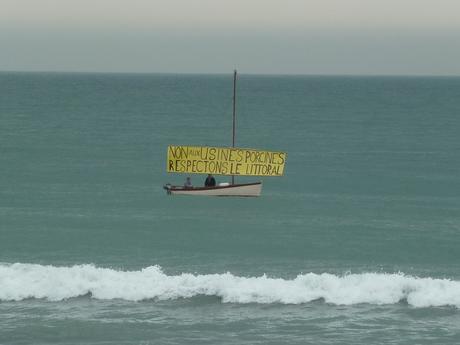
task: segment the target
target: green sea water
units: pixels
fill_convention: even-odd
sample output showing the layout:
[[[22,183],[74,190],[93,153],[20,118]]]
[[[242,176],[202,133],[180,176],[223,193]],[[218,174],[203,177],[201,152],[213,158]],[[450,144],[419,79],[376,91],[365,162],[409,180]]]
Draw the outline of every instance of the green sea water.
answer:
[[[27,73],[0,73],[0,344],[391,344],[460,344],[460,78],[385,77],[238,76],[236,146],[288,152],[284,177],[264,177],[261,198],[220,198],[167,196],[161,186],[166,183],[182,184],[186,176],[166,174],[166,150],[168,145],[231,146],[232,75],[178,75]],[[203,185],[205,176],[193,175],[193,184]],[[217,176],[218,182],[227,182],[229,177]],[[241,177],[238,181],[254,181]]]

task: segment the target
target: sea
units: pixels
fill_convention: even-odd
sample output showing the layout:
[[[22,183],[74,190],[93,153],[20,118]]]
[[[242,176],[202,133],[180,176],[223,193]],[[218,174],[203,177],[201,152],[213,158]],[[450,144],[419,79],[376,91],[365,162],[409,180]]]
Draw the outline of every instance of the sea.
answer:
[[[239,75],[237,86],[236,147],[287,152],[286,166],[283,177],[236,177],[236,182],[264,181],[260,198],[220,198],[165,195],[164,183],[183,184],[187,175],[166,173],[167,145],[232,146],[232,72],[223,75],[159,74],[40,73],[0,72],[0,344],[400,344],[460,344],[460,77],[299,76]],[[205,175],[191,175],[193,185],[203,185]],[[217,182],[229,182],[229,176],[216,176]]]

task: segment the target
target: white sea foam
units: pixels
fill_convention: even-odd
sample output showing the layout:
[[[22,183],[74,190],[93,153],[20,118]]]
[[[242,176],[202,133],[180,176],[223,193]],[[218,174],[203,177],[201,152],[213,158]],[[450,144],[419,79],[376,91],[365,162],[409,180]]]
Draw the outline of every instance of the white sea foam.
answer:
[[[61,267],[17,263],[15,264],[0,264],[0,301],[18,301],[29,298],[35,298],[56,301],[90,294],[94,299],[122,299],[132,301],[138,301],[150,299],[167,300],[182,298],[189,298],[200,295],[220,297],[224,303],[270,303],[299,304],[321,299],[327,303],[339,305],[350,305],[362,303],[377,304],[391,304],[405,301],[413,307],[450,306],[460,307],[460,282],[446,279],[421,278],[397,274],[365,273],[340,276],[326,273],[320,274],[311,273],[298,275],[295,279],[270,278],[266,276],[252,277],[239,277],[229,273],[200,275],[185,273],[178,275],[165,275],[159,266],[151,266],[138,271],[125,271],[96,267],[92,265],[79,265],[68,267]]]

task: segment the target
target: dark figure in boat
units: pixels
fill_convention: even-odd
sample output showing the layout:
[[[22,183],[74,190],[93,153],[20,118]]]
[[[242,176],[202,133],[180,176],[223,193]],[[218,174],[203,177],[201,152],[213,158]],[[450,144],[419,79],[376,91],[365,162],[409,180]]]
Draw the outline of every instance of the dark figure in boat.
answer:
[[[209,173],[205,181],[205,187],[212,187],[216,186],[216,182],[214,177],[210,174]]]

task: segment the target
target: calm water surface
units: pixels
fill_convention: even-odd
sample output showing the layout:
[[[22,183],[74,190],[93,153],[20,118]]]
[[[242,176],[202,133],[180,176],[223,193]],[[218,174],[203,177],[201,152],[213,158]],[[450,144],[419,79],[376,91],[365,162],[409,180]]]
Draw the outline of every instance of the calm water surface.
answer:
[[[227,146],[231,144],[232,76],[17,73],[0,73],[0,344],[217,344],[459,344],[460,332],[460,78],[326,77],[239,76],[238,90],[237,146],[288,152],[284,178],[263,178],[264,191],[258,199],[170,197],[161,189],[164,182],[182,183],[186,176],[166,174],[166,149],[168,144]],[[205,176],[192,176],[194,184],[203,184]],[[218,183],[228,181],[227,177],[217,176]]]

